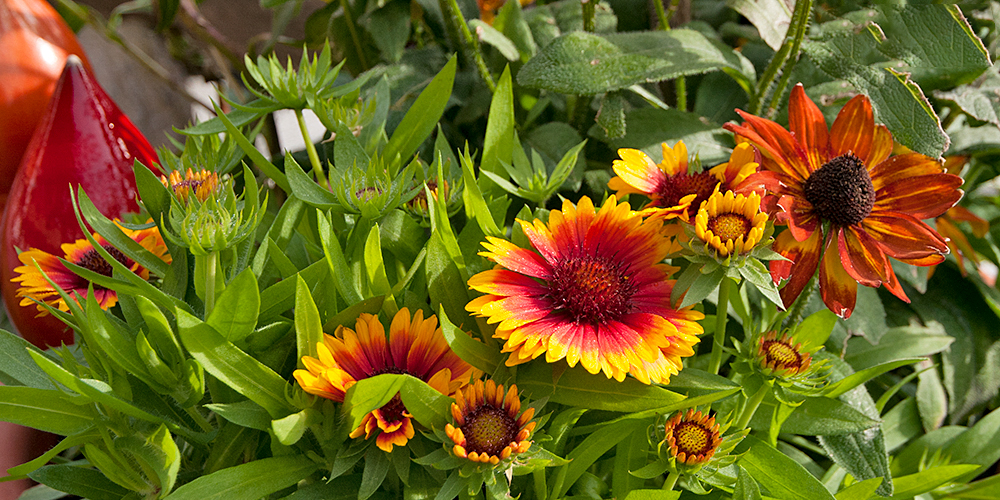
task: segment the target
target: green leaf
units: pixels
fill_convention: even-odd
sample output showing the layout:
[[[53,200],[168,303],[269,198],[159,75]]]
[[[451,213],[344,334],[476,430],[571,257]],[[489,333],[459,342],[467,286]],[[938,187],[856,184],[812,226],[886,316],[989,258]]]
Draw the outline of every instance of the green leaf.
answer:
[[[678,308],[686,307],[702,301],[715,291],[726,276],[728,267],[716,266],[708,272],[698,264],[691,264],[678,278],[671,296],[671,302],[675,303],[680,302]],[[683,294],[683,300],[680,299]]]
[[[733,500],[761,500],[761,495],[759,487],[756,482],[742,466],[738,466],[738,473],[733,495]]]
[[[627,88],[635,84],[666,80],[683,76],[723,70],[748,86],[751,79],[745,75],[746,67],[740,57],[727,46],[710,41],[697,31],[685,29],[675,29],[668,31],[650,31],[599,35],[578,31],[567,33],[546,46],[522,67],[518,74],[518,83],[524,86],[570,94],[592,95]]]
[[[297,275],[296,279],[295,306],[295,323],[298,366],[302,367],[301,360],[304,355],[318,358],[317,344],[323,341],[323,328],[317,307],[310,292],[309,287],[301,277]]]
[[[834,500],[833,495],[811,474],[804,468],[792,459],[769,445],[753,436],[747,436],[736,448],[736,453],[745,453],[739,461],[739,465],[745,468],[750,475],[769,491],[771,496],[780,500],[818,500],[825,499]]]
[[[250,334],[256,328],[260,304],[260,294],[256,278],[251,269],[246,269],[228,284],[222,294],[218,297],[215,307],[210,314],[206,322],[210,325],[229,342],[240,342]]]
[[[500,353],[474,338],[453,324],[447,315],[442,304],[438,313],[443,335],[452,350],[462,359],[474,367],[486,373],[493,373],[503,360]]]
[[[303,170],[295,160],[290,153],[286,153],[284,166],[290,188],[289,193],[313,207],[323,210],[340,207],[340,203],[334,193],[320,187],[318,183],[303,171]]]
[[[311,422],[320,418],[316,410],[308,408],[296,413],[294,413],[284,418],[271,421],[271,429],[280,443],[286,446],[292,446],[301,439]]]
[[[916,393],[917,406],[925,432],[929,432],[941,426],[948,413],[948,405],[947,394],[936,369],[922,371],[918,377],[918,383]]]
[[[795,409],[782,426],[782,431],[794,434],[815,436],[819,435],[828,436],[860,432],[877,426],[880,422],[869,417],[841,401],[823,397],[808,398]]]
[[[36,347],[22,338],[8,331],[0,329],[0,371],[26,386],[42,389],[55,389],[46,373],[37,366],[27,351],[33,351],[38,355],[42,355],[41,351]]]
[[[861,370],[894,360],[907,359],[919,356],[926,356],[945,350],[955,339],[946,334],[939,328],[914,326],[891,328],[881,339],[877,345],[870,344],[866,339],[859,337],[850,339],[848,344],[846,360],[856,370]]]
[[[727,0],[726,5],[740,13],[757,28],[761,38],[772,50],[777,51],[785,39],[791,19],[792,10],[790,5],[786,4],[785,0]]]
[[[722,129],[720,125],[707,121],[700,115],[674,109],[638,108],[625,112],[625,121],[628,125],[628,133],[620,139],[609,138],[597,124],[588,131],[589,136],[596,138],[608,144],[613,151],[622,148],[639,149],[645,153],[655,162],[662,161],[662,152],[661,143],[665,142],[672,146],[679,140],[684,141],[691,157],[698,157],[706,165],[713,165],[728,161],[733,143],[732,135]]]
[[[383,158],[391,165],[399,165],[407,162],[421,144],[433,131],[438,121],[443,114],[451,94],[457,66],[457,58],[453,55],[444,67],[425,88],[407,112],[397,127],[383,150]]]
[[[232,136],[239,146],[261,171],[274,181],[281,189],[287,193],[292,193],[287,177],[264,156],[237,127],[219,107],[217,103],[212,103],[218,119],[225,125],[225,131],[228,135]]]
[[[998,69],[994,67],[981,78],[972,84],[964,85],[948,91],[934,91],[935,98],[953,102],[965,112],[977,120],[1000,126],[1000,75]]]
[[[683,369],[677,374],[672,376],[666,387],[672,391],[686,394],[689,397],[733,390],[742,388],[742,386],[727,378],[706,371],[688,367]]]
[[[886,362],[857,372],[836,382],[830,384],[825,387],[823,393],[827,397],[832,398],[836,398],[850,390],[867,382],[878,376],[900,367],[910,365],[922,361],[927,358],[907,358],[899,360]]]
[[[836,500],[868,500],[876,496],[876,492],[884,478],[880,477],[876,477],[857,482],[851,485],[838,492],[835,496]]]
[[[261,430],[267,430],[271,424],[271,418],[269,413],[263,407],[252,401],[239,401],[241,402],[220,404],[218,403],[210,404],[206,404],[205,408],[209,409],[228,421],[241,426]]]
[[[838,318],[833,312],[827,309],[822,309],[805,318],[802,322],[798,324],[793,334],[796,341],[802,343],[804,348],[816,347],[824,345],[832,332]]]
[[[296,280],[288,278],[281,281],[261,291],[261,309],[258,319],[259,324],[264,324],[292,308],[294,305]],[[296,274],[303,279],[310,288],[315,288],[326,279],[330,272],[328,264],[319,260]]]
[[[111,481],[98,470],[68,465],[49,465],[36,470],[28,475],[31,479],[54,489],[92,500],[120,500],[127,495],[128,491]]]
[[[935,467],[913,474],[894,478],[895,491],[891,499],[896,500],[906,500],[918,495],[932,491],[940,486],[957,481],[961,477],[973,472],[980,467],[976,465],[964,465],[960,464]]]
[[[266,101],[258,99],[242,105],[240,109],[236,109],[226,115],[227,120],[236,127],[241,127],[271,112],[281,109],[281,105],[272,101]],[[179,131],[186,135],[209,135],[222,133],[227,131],[227,127],[219,117],[215,117]]]
[[[509,61],[518,61],[520,58],[520,53],[517,46],[505,35],[489,24],[477,19],[471,19],[467,22],[481,42],[494,47],[505,58]]]
[[[181,486],[165,498],[172,500],[226,500],[238,498],[258,498],[294,485],[318,469],[318,465],[303,455],[292,455],[260,459],[203,476]]]
[[[400,394],[402,401],[408,412],[412,414],[416,420],[428,428],[435,429],[443,429],[446,423],[450,418],[450,409],[453,399],[441,393],[422,380],[412,376],[406,375],[404,384]]]
[[[162,277],[167,274],[169,266],[164,260],[153,254],[138,242],[124,234],[121,228],[102,214],[81,188],[78,197],[80,210],[90,226],[110,244],[130,258],[155,274]]]
[[[776,305],[783,306],[783,303],[777,288],[767,268],[758,260],[752,258],[746,260],[745,264],[739,268],[739,273],[751,283],[769,300]]]
[[[329,269],[330,276],[334,277],[338,290],[347,304],[356,304],[364,299],[361,293],[359,284],[352,280],[352,274],[351,269],[346,260],[339,241],[333,231],[333,227],[328,216],[320,212],[316,212],[317,224],[320,240]]]
[[[350,418],[348,429],[356,429],[366,414],[387,404],[395,395],[399,393],[405,383],[405,377],[392,374],[383,374],[361,380],[349,388],[345,396],[343,408]]]
[[[391,287],[388,281],[381,246],[381,241],[378,224],[375,224],[369,232],[364,249],[364,267],[371,292],[375,295],[385,296],[384,308],[389,316],[394,316],[398,309],[395,299],[391,294]]]
[[[625,496],[625,500],[679,500],[681,493],[680,491],[670,491],[646,489],[632,490]]]
[[[370,447],[365,456],[365,465],[362,474],[362,479],[361,484],[358,490],[358,500],[366,500],[375,493],[384,481],[391,465],[387,455],[382,450],[377,447]]]
[[[512,85],[509,65],[499,80],[492,98],[484,141],[484,148],[480,168],[481,172],[488,172],[496,174],[506,180],[507,176],[505,169],[501,167],[502,163],[512,163],[515,131],[514,130],[514,115]],[[499,195],[496,188],[481,177],[480,181],[483,194],[489,196]]]
[[[61,391],[19,386],[0,386],[0,420],[38,429],[44,431],[67,436],[81,432],[92,426],[97,416],[90,405],[81,405],[73,401]]]
[[[621,382],[607,378],[602,374],[590,374],[580,366],[568,369],[560,375],[557,381],[553,379],[552,368],[549,363],[535,362],[520,366],[517,375],[517,383],[519,388],[532,394],[532,399],[538,399],[548,395],[551,402],[592,409],[633,413],[670,407],[684,400],[684,396],[655,385],[648,385],[631,378],[627,378]]]
[[[645,428],[649,424],[645,420],[638,419],[634,420],[623,420],[606,424],[588,436],[565,457],[571,462],[566,466],[563,484],[554,493],[553,498],[562,497],[577,480],[606,452],[632,433]]]
[[[1000,459],[1000,409],[995,409],[981,419],[973,426],[957,437],[948,446],[945,451],[945,455],[950,455],[952,462],[978,465],[980,468],[961,477],[957,482],[965,482],[970,480]]]
[[[182,342],[189,352],[207,371],[233,389],[266,409],[272,418],[282,418],[294,410],[285,399],[286,381],[272,370],[224,339],[212,326],[179,309],[175,312]]]

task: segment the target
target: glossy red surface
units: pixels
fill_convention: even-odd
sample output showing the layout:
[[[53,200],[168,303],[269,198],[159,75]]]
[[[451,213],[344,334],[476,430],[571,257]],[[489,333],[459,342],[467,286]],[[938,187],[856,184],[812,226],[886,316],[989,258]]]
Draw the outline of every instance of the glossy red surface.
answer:
[[[157,162],[155,150],[99,86],[94,78],[78,59],[70,57],[57,85],[51,101],[29,145],[11,190],[3,217],[0,256],[0,289],[11,320],[24,338],[39,346],[72,343],[72,332],[63,330],[62,323],[50,316],[35,318],[37,311],[34,305],[22,307],[16,295],[17,284],[11,282],[14,268],[19,265],[16,249],[38,248],[61,257],[61,245],[83,237],[73,211],[69,190],[80,184],[101,212],[112,219],[125,212],[138,210],[132,167],[135,159],[149,166]]]
[[[17,169],[33,133],[47,106],[68,55],[74,54],[86,61],[83,51],[72,31],[53,8],[45,0],[1,0],[0,5],[0,207],[10,190]]]

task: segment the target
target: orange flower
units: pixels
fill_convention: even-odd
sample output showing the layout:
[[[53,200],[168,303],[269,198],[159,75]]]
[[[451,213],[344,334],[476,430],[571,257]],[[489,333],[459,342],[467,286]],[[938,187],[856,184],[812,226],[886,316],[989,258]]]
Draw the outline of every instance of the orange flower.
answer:
[[[31,306],[36,299],[62,311],[69,311],[69,307],[46,277],[71,296],[75,293],[86,299],[91,282],[69,270],[56,256],[35,248],[19,253],[18,258],[24,265],[14,268],[17,275],[12,281],[22,284],[16,294],[22,298],[20,306]],[[78,239],[73,243],[61,244],[64,260],[99,274],[110,277],[113,270],[111,264],[104,260],[87,239]],[[115,222],[124,234],[167,263],[172,261],[157,226],[140,230],[130,230]],[[144,279],[148,279],[150,271],[126,256],[97,233],[92,234],[97,243],[119,262]],[[117,303],[117,292],[94,284],[94,297],[102,309],[109,309]],[[45,316],[49,312],[40,304],[36,304],[40,316]]]
[[[189,198],[192,194],[200,202],[204,203],[209,197],[218,193],[220,189],[220,183],[217,173],[205,170],[200,170],[195,173],[190,167],[182,178],[180,171],[172,171],[168,177],[161,175],[160,179],[162,184],[173,192],[178,199],[184,204],[188,203]]]
[[[659,234],[661,223],[650,223],[612,195],[598,211],[586,196],[575,206],[567,200],[561,210],[550,211],[549,223],[519,221],[534,250],[522,248],[500,238],[488,237],[481,255],[500,265],[470,278],[469,287],[486,294],[469,302],[465,309],[498,324],[494,336],[507,341],[502,351],[511,353],[506,363],[510,366],[526,362],[545,354],[546,361],[551,363],[565,358],[571,368],[579,362],[589,373],[602,373],[621,382],[629,372],[643,383],[665,383],[682,368],[681,357],[692,356],[702,328],[697,322],[705,315],[690,308],[676,309],[669,302],[675,281],[667,278],[677,269],[662,263],[673,241]]]
[[[728,124],[724,127],[756,146],[762,152],[764,170],[750,176],[749,183],[765,187],[776,202],[776,222],[789,225],[775,240],[774,249],[791,261],[770,261],[770,271],[775,283],[789,279],[780,294],[787,307],[796,299],[819,267],[821,297],[829,309],[844,318],[849,317],[855,306],[857,284],[874,287],[882,286],[904,301],[908,301],[888,258],[923,267],[941,262],[948,251],[945,239],[921,220],[937,217],[956,204],[962,196],[960,176],[944,173],[939,162],[918,153],[891,156],[893,140],[886,126],[875,125],[871,104],[866,96],[858,95],[845,104],[829,131],[820,109],[807,97],[800,83],[791,92],[789,107],[790,132],[774,122],[737,110],[746,121],[743,125]]]
[[[688,465],[698,465],[707,463],[715,454],[722,442],[720,435],[720,425],[716,423],[715,418],[690,408],[685,412],[678,412],[665,423],[665,440],[669,447],[670,453],[678,462]]]
[[[378,317],[370,314],[362,314],[358,319],[354,330],[339,326],[333,335],[324,335],[324,341],[317,344],[319,359],[304,355],[302,361],[306,368],[295,370],[293,374],[299,384],[306,392],[339,402],[343,401],[347,390],[359,380],[387,373],[411,375],[424,381],[443,394],[450,395],[468,383],[470,378],[478,378],[482,373],[465,362],[452,351],[444,338],[434,314],[425,320],[422,311],[417,310],[412,319],[408,308],[402,308],[392,320],[388,338]],[[351,432],[352,439],[364,435],[367,440],[379,429],[375,445],[387,452],[391,452],[394,445],[403,446],[415,433],[408,413],[398,393],[390,402],[366,415],[358,427]]]
[[[665,218],[679,217],[686,221],[695,214],[703,202],[707,200],[717,188],[721,193],[732,190],[746,194],[741,188],[745,180],[758,169],[754,149],[747,144],[738,145],[731,154],[729,161],[708,170],[692,173],[688,172],[688,153],[684,141],[678,141],[672,149],[666,143],[662,143],[663,160],[657,165],[641,150],[622,148],[618,152],[621,159],[613,161],[613,168],[617,176],[609,180],[608,187],[620,197],[630,194],[641,194],[651,199],[647,213]]]
[[[491,380],[484,382],[479,380],[460,391],[455,393],[456,402],[452,404],[451,409],[455,424],[446,424],[445,432],[454,444],[453,451],[455,455],[472,461],[496,465],[510,457],[527,451],[531,444],[529,438],[536,424],[531,420],[535,410],[531,407],[522,413],[516,385],[512,385],[505,396],[504,387]]]
[[[960,271],[963,277],[967,275],[963,259],[968,258],[973,264],[978,265],[982,260],[977,252],[972,247],[965,232],[959,229],[958,225],[962,222],[969,222],[973,235],[978,238],[983,238],[989,230],[989,222],[977,216],[964,207],[956,205],[935,220],[935,225],[940,234],[946,238],[949,249],[954,253]],[[959,174],[967,161],[969,157],[961,156],[950,156],[945,158],[944,168],[948,173]],[[928,279],[932,276],[936,268],[936,264],[928,269]]]

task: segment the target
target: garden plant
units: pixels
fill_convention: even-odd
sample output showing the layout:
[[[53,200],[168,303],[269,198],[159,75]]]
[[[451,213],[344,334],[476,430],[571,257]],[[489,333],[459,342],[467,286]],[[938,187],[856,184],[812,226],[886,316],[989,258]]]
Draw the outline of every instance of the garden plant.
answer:
[[[30,144],[0,148],[25,152],[4,211],[0,278],[13,333],[0,329],[0,420],[59,435],[58,444],[6,473],[38,482],[20,498],[157,499],[652,499],[1000,499],[1000,293],[995,286],[1000,255],[1000,79],[996,66],[1000,4],[786,0],[582,1],[337,0],[306,13],[305,37],[282,35],[283,22],[316,5],[293,0],[261,0],[275,16],[275,31],[240,54],[231,53],[204,22],[190,29],[199,4],[188,0],[129,1],[106,18],[81,2],[54,2],[71,26],[90,24],[115,41],[122,15],[146,15],[166,39],[187,41],[228,64],[213,118],[179,130],[156,152],[96,84],[84,59],[70,54]],[[306,148],[274,155],[262,153],[255,140],[273,135],[273,112],[292,111]],[[305,114],[314,113],[326,132],[319,143],[309,139]],[[279,44],[302,52],[285,60],[273,53]]]

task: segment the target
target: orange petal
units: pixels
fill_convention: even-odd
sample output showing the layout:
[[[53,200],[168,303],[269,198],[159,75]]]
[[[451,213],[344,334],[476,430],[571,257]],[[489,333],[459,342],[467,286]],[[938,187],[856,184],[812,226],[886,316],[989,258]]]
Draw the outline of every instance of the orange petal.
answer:
[[[842,109],[831,127],[830,138],[833,156],[838,156],[851,152],[867,164],[869,160],[875,132],[875,127],[873,113],[870,102],[866,95],[860,94],[850,100]]]
[[[876,191],[891,183],[904,179],[927,175],[943,173],[941,166],[937,161],[923,155],[914,153],[893,156],[869,169],[873,185]]]
[[[971,223],[973,235],[979,238],[983,238],[989,230],[989,222],[977,216],[964,207],[960,206],[954,206],[945,213],[947,217],[955,221],[963,221]]]
[[[891,134],[884,125],[876,125],[874,131],[874,135],[872,143],[872,149],[865,164],[870,172],[876,165],[886,160],[892,152],[894,144]]]
[[[847,272],[841,262],[837,245],[838,238],[830,238],[823,256],[819,276],[820,288],[822,299],[828,308],[843,319],[849,318],[855,306],[857,287],[857,283]]]
[[[789,281],[780,292],[785,307],[790,306],[803,290],[815,273],[820,256],[822,231],[814,231],[808,239],[802,242],[797,242],[790,232],[786,230],[778,235],[772,249],[792,261],[770,260],[770,270],[772,278],[776,284],[785,278]]]
[[[885,280],[886,269],[889,265],[888,260],[876,242],[863,231],[858,231],[853,225],[837,230],[838,244],[841,262],[846,271],[858,282],[868,287],[878,287]]]
[[[890,256],[900,260],[909,259],[922,259],[935,254],[944,254],[948,252],[948,248],[943,238],[926,224],[910,215],[898,212],[884,211],[871,213],[861,224],[864,230],[879,243],[885,253]]]
[[[786,195],[781,197],[778,204],[784,211],[784,217],[780,217],[789,224],[789,229],[797,241],[805,241],[814,233],[817,228],[820,221],[818,216],[815,213],[811,204],[803,198]]]
[[[957,188],[963,184],[963,178],[950,174],[933,174],[904,179],[888,184],[876,192],[876,209],[897,211],[910,214],[919,219],[929,219],[943,214],[960,200],[964,193]]]
[[[749,127],[744,127],[727,124],[726,129],[744,136],[760,149],[763,154],[773,160],[773,163],[764,162],[766,166],[777,169],[801,182],[808,177],[809,172],[804,150],[797,143],[791,133],[773,121],[762,118],[737,110],[741,117],[748,122]]]
[[[814,171],[821,166],[830,158],[828,128],[823,114],[812,100],[807,97],[801,83],[794,87],[789,98],[789,128],[804,147],[808,156],[810,171]]]

